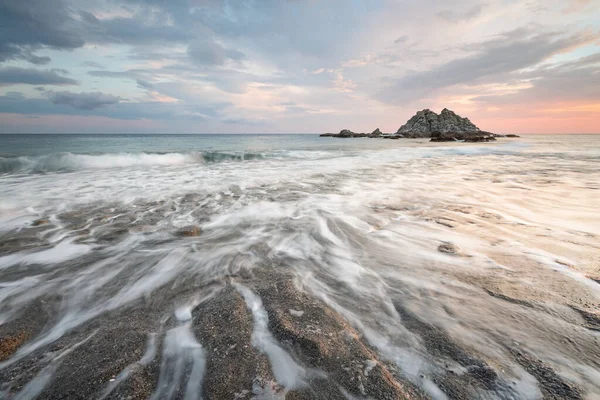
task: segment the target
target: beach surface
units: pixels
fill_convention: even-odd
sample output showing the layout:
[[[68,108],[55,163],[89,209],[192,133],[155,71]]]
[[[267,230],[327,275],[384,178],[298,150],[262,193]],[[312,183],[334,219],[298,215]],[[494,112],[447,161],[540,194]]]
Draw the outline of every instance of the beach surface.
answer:
[[[530,135],[488,143],[429,143],[427,139],[380,140],[320,138],[316,135],[217,135],[171,136],[0,135],[0,398],[169,399],[600,399],[600,135]]]

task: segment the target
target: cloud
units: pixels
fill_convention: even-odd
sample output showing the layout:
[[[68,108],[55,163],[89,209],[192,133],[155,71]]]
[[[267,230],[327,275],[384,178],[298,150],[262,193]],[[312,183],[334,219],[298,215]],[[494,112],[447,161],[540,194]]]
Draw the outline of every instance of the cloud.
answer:
[[[153,85],[149,82],[145,80],[141,79],[137,79],[136,82],[140,88],[151,90],[153,89]]]
[[[463,12],[458,12],[454,10],[444,10],[435,14],[439,17],[449,22],[454,23],[463,22],[477,17],[482,14],[482,12],[486,6],[486,4],[482,3],[474,6]]]
[[[166,103],[156,101],[138,102],[122,102],[120,97],[99,93],[78,93],[45,91],[42,98],[27,98],[17,91],[0,97],[0,114],[43,115],[88,116],[97,116],[120,120],[129,120],[146,119],[166,121],[172,121],[197,120],[201,117],[208,120],[215,121],[231,118],[225,111],[232,104],[214,102],[202,104],[198,103],[194,104]]]
[[[472,101],[484,104],[492,104],[496,105],[529,104],[552,102],[584,101],[594,105],[600,103],[600,52],[577,60],[556,65],[547,65],[522,73],[511,74],[511,80],[529,82],[529,87],[514,93],[498,95],[475,96]]]
[[[569,5],[564,11],[565,14],[574,13],[580,11],[593,2],[591,1],[593,0],[569,0]]]
[[[76,80],[64,77],[58,74],[56,70],[42,70],[13,67],[6,67],[4,68],[0,68],[0,86],[4,85],[19,84],[44,85],[76,85],[79,83]]]
[[[82,65],[88,67],[99,69],[103,69],[106,68],[102,65],[96,62],[92,61],[87,61],[82,64]]]
[[[594,39],[594,35],[589,33],[567,35],[553,32],[535,34],[525,30],[516,30],[501,35],[491,40],[473,45],[465,46],[464,50],[474,50],[477,54],[457,59],[422,72],[412,72],[398,79],[388,79],[388,87],[378,94],[378,98],[387,102],[400,102],[417,99],[430,95],[439,89],[458,84],[473,84],[485,78],[489,79],[536,65],[554,55],[586,44]]]
[[[138,74],[146,72],[143,70],[137,70],[131,69],[133,70],[119,71],[88,71],[88,75],[97,77],[112,78],[126,78],[137,79]]]
[[[68,105],[77,109],[86,110],[93,110],[101,107],[118,103],[122,98],[98,92],[88,92],[76,93],[65,91],[60,92],[49,92],[49,99],[53,104]]]
[[[356,89],[356,84],[352,80],[344,78],[343,74],[339,71],[333,72],[334,79],[332,83],[333,87],[332,90],[345,93],[352,92]]]
[[[236,50],[227,49],[213,40],[204,38],[206,39],[197,39],[188,46],[188,54],[193,63],[198,65],[223,66],[228,61],[240,61],[246,58],[244,54]]]
[[[69,9],[62,0],[44,0],[43,4],[35,0],[0,0],[0,62],[15,59],[23,59],[35,64],[46,64],[51,60],[47,56],[36,56],[32,52],[45,47],[69,50],[83,46],[84,42],[77,28],[77,23]]]
[[[115,43],[144,45],[150,42],[155,44],[162,43],[185,42],[189,40],[193,37],[190,31],[183,29],[177,25],[172,24],[165,14],[156,10],[148,9],[142,9],[131,17],[98,18],[94,13],[83,11],[80,12],[82,23],[82,27],[85,32],[85,36],[88,41],[95,43]]]
[[[394,40],[394,44],[399,44],[407,42],[409,40],[409,36],[407,35],[403,35]]]
[[[41,2],[37,0],[0,0],[0,62],[21,59],[37,65],[47,64],[51,61],[50,57],[37,55],[33,53],[46,48],[57,50],[71,50],[83,47],[86,42],[107,44],[113,43],[145,45],[150,42],[157,43],[188,42],[193,36],[190,29],[181,28],[172,22],[163,11],[150,7],[142,7],[130,17],[114,16],[116,17],[99,18],[92,12],[80,9],[87,6],[98,7],[99,2],[75,2],[71,5],[67,0],[45,0]]]
[[[51,62],[51,58],[47,56],[38,56],[30,52],[23,52],[22,55],[23,59],[24,59],[29,62],[36,65],[43,65],[47,64]]]

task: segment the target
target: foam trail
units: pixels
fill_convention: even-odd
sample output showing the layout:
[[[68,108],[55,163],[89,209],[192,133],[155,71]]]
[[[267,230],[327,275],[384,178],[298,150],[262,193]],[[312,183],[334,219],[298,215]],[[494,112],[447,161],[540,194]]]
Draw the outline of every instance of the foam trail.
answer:
[[[53,362],[42,370],[14,397],[14,400],[29,400],[36,399],[47,385],[50,381],[54,373],[61,363],[57,362]]]
[[[56,264],[71,260],[81,256],[91,251],[93,246],[73,243],[75,239],[68,239],[60,242],[55,246],[49,249],[25,254],[21,253],[10,254],[6,256],[0,257],[0,269],[3,269],[17,265],[46,264]]]
[[[67,332],[107,311],[113,310],[125,305],[153,291],[172,280],[180,271],[180,265],[188,251],[179,249],[170,252],[147,270],[139,269],[141,274],[138,279],[123,288],[114,296],[104,302],[97,303],[87,309],[81,309],[79,304],[68,308],[57,323],[42,336],[19,349],[10,359],[0,363],[0,369],[21,359],[41,347],[53,342],[61,337]],[[73,295],[76,299],[84,290],[93,289],[98,281],[102,281],[103,277],[89,283],[89,287],[81,288]]]
[[[160,371],[159,380],[155,391],[150,399],[155,400],[171,399],[175,394],[176,389],[182,385],[183,376],[186,369],[191,366],[191,371],[186,388],[185,397],[186,400],[192,400],[200,398],[201,387],[206,367],[206,361],[204,351],[192,333],[190,322],[167,331],[164,341],[162,360]]]
[[[305,386],[306,370],[295,362],[293,358],[279,345],[268,329],[268,315],[262,304],[261,299],[248,288],[239,284],[235,284],[236,289],[244,298],[248,308],[252,312],[254,323],[252,338],[252,343],[254,347],[266,354],[269,359],[272,370],[278,383],[282,384],[287,389],[291,389]]]

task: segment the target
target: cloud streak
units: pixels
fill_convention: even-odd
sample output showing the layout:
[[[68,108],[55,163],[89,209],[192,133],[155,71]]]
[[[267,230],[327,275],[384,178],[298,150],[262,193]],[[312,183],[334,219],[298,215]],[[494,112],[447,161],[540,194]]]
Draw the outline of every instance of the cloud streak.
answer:
[[[533,66],[559,53],[588,44],[594,40],[596,36],[588,33],[569,35],[552,33],[538,34],[521,29],[509,32],[486,42],[468,46],[464,48],[478,50],[476,54],[448,62],[426,71],[418,72],[412,72],[399,79],[390,79],[390,85],[379,94],[379,98],[384,101],[397,102],[422,98],[441,88],[459,84],[477,83],[484,79],[491,79],[495,77],[504,77],[509,73]]]
[[[88,92],[76,93],[65,91],[59,92],[49,92],[49,101],[54,104],[68,105],[74,108],[84,110],[92,110],[109,105],[116,104],[121,100],[121,98],[99,92]]]
[[[10,67],[0,68],[0,86],[5,85],[21,84],[38,85],[76,85],[79,83],[76,80],[59,75],[56,70],[40,70],[28,68]]]

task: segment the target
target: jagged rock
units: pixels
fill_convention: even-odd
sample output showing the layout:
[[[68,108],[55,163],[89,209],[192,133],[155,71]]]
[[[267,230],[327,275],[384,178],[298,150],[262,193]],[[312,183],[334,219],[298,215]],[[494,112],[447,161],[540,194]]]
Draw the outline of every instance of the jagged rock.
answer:
[[[436,132],[445,133],[476,133],[480,132],[479,128],[472,123],[468,118],[463,118],[452,111],[444,108],[439,115],[428,109],[420,111],[414,116],[404,125],[398,129],[397,134],[401,134],[405,137],[412,138],[425,138],[432,137],[432,133]]]
[[[39,219],[34,221],[33,220],[32,226],[39,226],[49,224],[50,221],[47,219]]]
[[[508,134],[506,135],[505,136],[505,137],[510,138],[518,138],[521,136],[514,134]]]
[[[375,129],[371,134],[373,136],[378,136],[382,135],[382,133],[379,128]]]
[[[354,137],[355,133],[347,129],[342,129],[338,135],[340,137]]]

